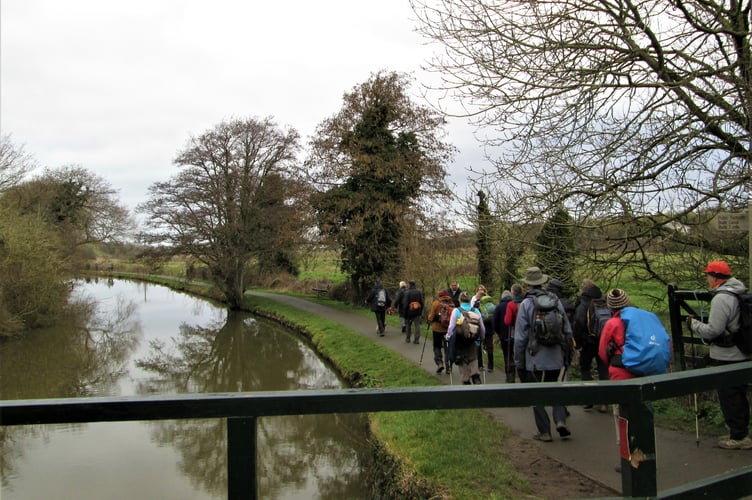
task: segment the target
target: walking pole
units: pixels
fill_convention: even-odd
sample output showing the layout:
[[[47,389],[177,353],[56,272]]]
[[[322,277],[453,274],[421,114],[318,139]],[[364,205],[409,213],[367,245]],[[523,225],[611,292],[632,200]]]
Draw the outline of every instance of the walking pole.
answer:
[[[482,370],[483,376],[483,383],[485,386],[486,382],[486,368],[487,368],[483,360],[484,344],[483,340],[482,342],[481,340],[480,350],[479,348],[480,354],[481,365],[483,366],[483,372]]]
[[[427,334],[425,337],[419,363],[419,366],[422,366],[422,362],[426,345],[429,331],[431,326],[429,322],[427,325]]]

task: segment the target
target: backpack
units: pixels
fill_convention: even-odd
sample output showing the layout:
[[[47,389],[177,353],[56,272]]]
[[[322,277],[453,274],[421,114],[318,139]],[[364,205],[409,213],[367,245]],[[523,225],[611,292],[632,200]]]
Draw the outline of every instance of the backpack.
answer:
[[[621,365],[636,375],[654,375],[666,373],[671,357],[670,338],[659,318],[652,312],[630,306],[622,309],[619,316],[625,324],[625,342],[621,356]],[[616,366],[619,364],[611,362]]]
[[[481,313],[482,318],[484,322],[488,322],[492,320],[494,311],[496,306],[490,296],[486,295],[481,300],[479,305],[479,309]]]
[[[412,312],[413,313],[420,311],[421,307],[421,305],[419,301],[411,301],[408,306],[408,310]]]
[[[377,293],[376,304],[377,307],[385,307],[386,305],[386,290],[382,288],[380,289],[379,289]]]
[[[720,292],[736,296],[739,304],[740,323],[739,330],[731,334],[733,342],[740,350],[740,351],[746,355],[752,354],[752,294],[748,291],[741,294],[736,294],[726,291],[721,290]]]
[[[459,325],[462,336],[466,339],[474,339],[478,337],[480,326],[479,326],[482,318],[480,314],[472,310],[467,311],[458,307],[460,314],[457,320],[457,325]]]
[[[612,312],[608,307],[605,299],[601,298],[596,299],[592,298],[586,313],[587,315],[587,327],[589,336],[599,339],[604,325],[612,316]]]
[[[438,312],[438,319],[434,318],[434,321],[438,321],[443,329],[448,329],[451,319],[451,317],[454,307],[453,303],[451,302],[440,301],[440,304]]]
[[[555,294],[548,292],[543,292],[533,295],[534,311],[534,318],[531,327],[532,334],[537,343],[544,346],[565,345],[564,317],[559,308],[559,299]]]

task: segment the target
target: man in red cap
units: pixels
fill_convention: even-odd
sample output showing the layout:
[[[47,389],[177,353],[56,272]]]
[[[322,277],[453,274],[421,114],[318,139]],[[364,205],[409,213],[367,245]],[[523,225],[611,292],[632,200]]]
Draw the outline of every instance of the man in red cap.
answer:
[[[739,280],[733,277],[729,265],[723,261],[711,261],[704,271],[711,291],[714,295],[711,301],[707,324],[693,318],[689,318],[689,328],[709,344],[710,366],[717,366],[746,361],[748,357],[736,346],[732,338],[732,333],[737,332],[740,327],[740,309],[737,295],[746,292],[746,286]],[[748,400],[746,393],[747,388],[746,384],[718,389],[718,398],[725,422],[731,433],[719,439],[718,446],[725,449],[752,449],[752,441],[748,433],[750,417]]]

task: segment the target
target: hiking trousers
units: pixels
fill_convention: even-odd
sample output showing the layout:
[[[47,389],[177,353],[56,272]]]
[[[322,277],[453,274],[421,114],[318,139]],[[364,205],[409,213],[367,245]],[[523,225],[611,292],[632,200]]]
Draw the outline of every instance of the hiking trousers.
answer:
[[[432,343],[433,347],[434,360],[437,367],[444,366],[448,371],[449,367],[449,361],[448,357],[445,361],[446,345],[446,341],[444,337],[446,334],[446,332],[439,332],[433,331],[433,339]]]
[[[736,440],[741,440],[747,437],[750,419],[750,412],[749,403],[747,397],[747,384],[720,388],[717,389],[720,407],[726,424],[730,432],[730,438]],[[722,361],[710,359],[710,365],[717,366],[732,364],[738,361]]]
[[[558,380],[560,375],[560,370],[550,370],[542,371],[536,370],[534,371],[526,371],[523,381],[528,383],[543,382],[553,382]],[[534,406],[533,410],[536,426],[540,434],[551,434],[551,421],[545,406]],[[568,412],[565,406],[552,406],[553,419],[555,423],[561,423],[566,424]]]
[[[406,336],[406,341],[409,341],[412,334],[414,330],[414,338],[413,342],[417,344],[420,340],[421,335],[420,331],[421,325],[421,316],[419,315],[412,318],[406,318],[407,323]]]
[[[377,310],[375,311],[374,311],[377,323],[378,333],[380,334],[384,334],[386,326],[385,325],[386,310]]]

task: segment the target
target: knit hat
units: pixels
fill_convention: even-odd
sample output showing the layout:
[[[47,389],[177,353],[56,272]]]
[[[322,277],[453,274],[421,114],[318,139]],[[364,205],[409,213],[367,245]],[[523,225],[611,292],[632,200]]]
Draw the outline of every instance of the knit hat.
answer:
[[[531,267],[526,270],[525,275],[524,282],[528,285],[534,286],[543,284],[547,282],[549,277],[545,273],[544,275],[539,267]]]
[[[731,270],[729,266],[726,262],[722,261],[711,261],[707,266],[703,273],[708,274],[714,277],[722,279],[726,279],[730,278],[732,274]]]
[[[593,284],[584,288],[582,295],[588,297],[592,298],[597,299],[602,297],[602,291],[597,285]]]
[[[612,310],[620,309],[631,305],[631,303],[627,293],[624,290],[616,288],[609,291],[606,298],[608,308]]]
[[[547,287],[548,290],[560,293],[564,291],[565,285],[561,280],[554,278],[549,281]]]
[[[441,290],[438,294],[439,299],[440,298],[445,297],[450,297],[450,295],[447,290]]]

